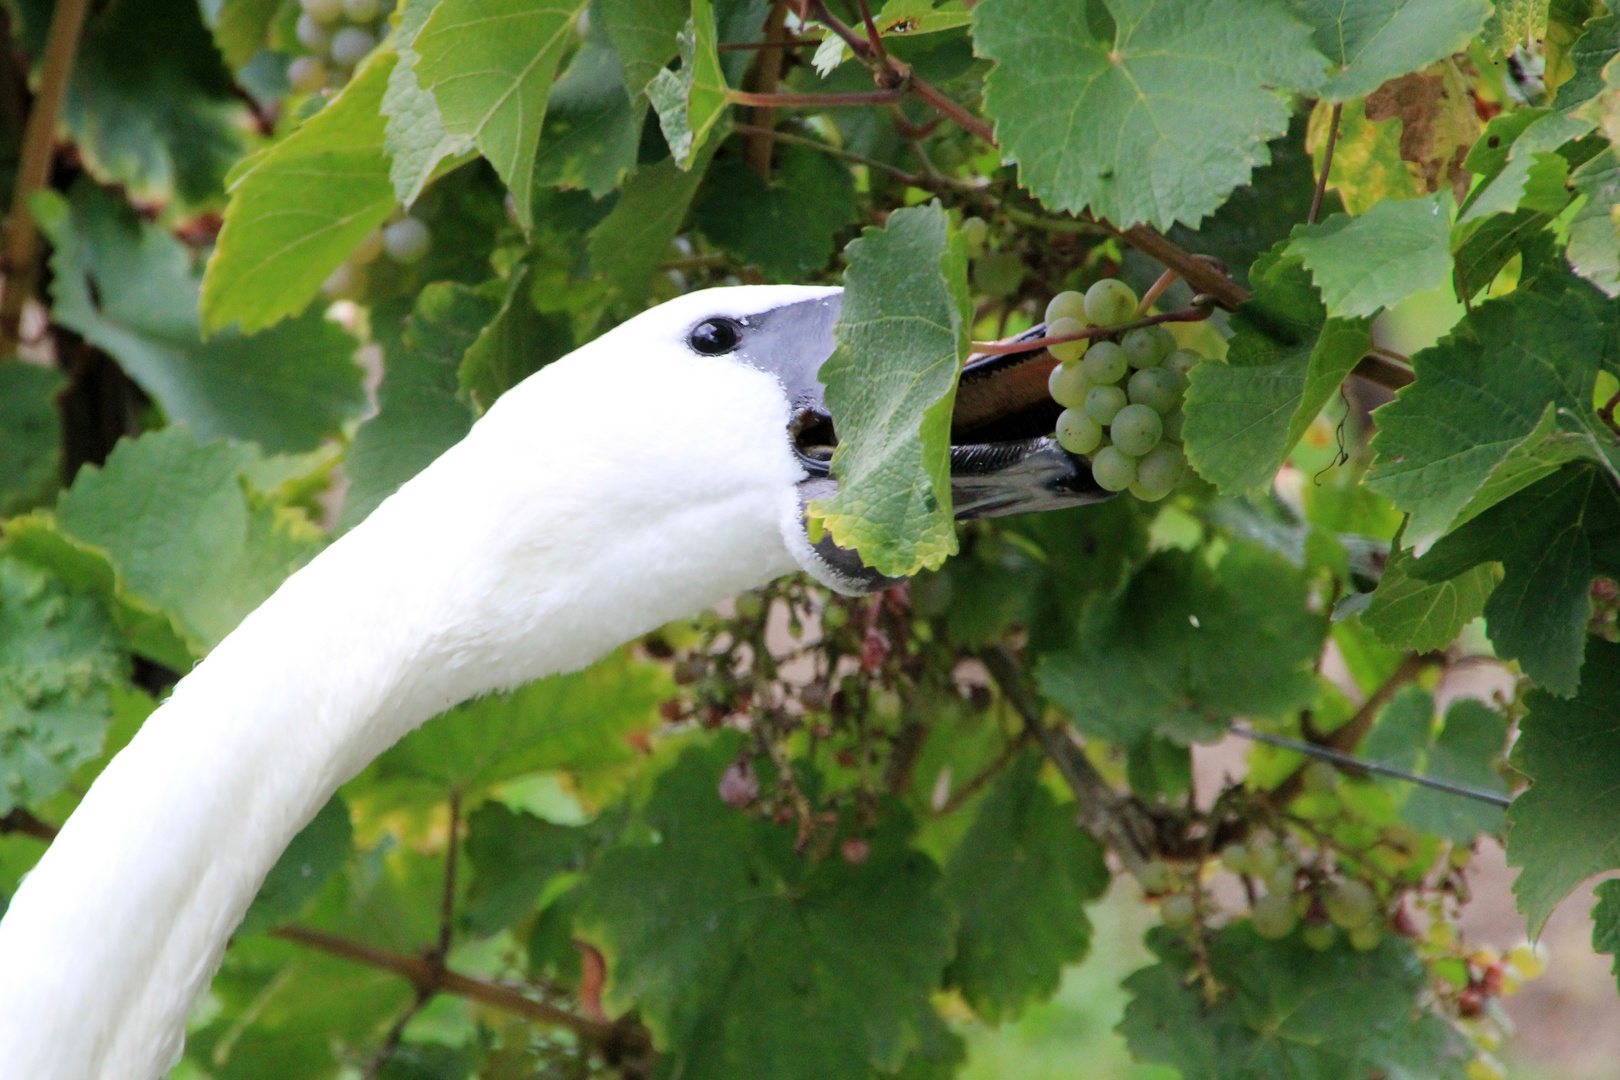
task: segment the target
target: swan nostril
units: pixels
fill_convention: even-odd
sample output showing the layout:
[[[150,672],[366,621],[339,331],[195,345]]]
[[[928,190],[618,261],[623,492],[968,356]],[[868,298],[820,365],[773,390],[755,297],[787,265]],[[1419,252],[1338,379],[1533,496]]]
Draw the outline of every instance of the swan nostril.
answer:
[[[809,466],[819,473],[824,474],[838,442],[831,417],[819,409],[802,409],[796,413],[788,428],[788,432],[796,453]]]

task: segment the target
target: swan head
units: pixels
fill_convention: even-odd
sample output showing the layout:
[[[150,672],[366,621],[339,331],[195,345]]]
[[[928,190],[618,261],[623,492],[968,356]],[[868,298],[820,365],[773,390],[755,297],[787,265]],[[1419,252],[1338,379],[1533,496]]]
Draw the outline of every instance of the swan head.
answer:
[[[806,286],[740,286],[708,289],[678,297],[635,317],[599,340],[627,337],[678,362],[719,360],[771,376],[783,405],[779,444],[791,453],[796,473],[797,510],[782,522],[783,539],[796,564],[827,586],[847,594],[868,593],[896,583],[866,566],[855,551],[837,546],[826,533],[812,543],[808,527],[808,504],[838,490],[830,459],[837,444],[836,418],[829,413],[820,371],[835,349],[834,331],[841,307],[842,288]],[[964,371],[953,416],[951,466],[954,513],[958,520],[1049,510],[1105,500],[1113,496],[1094,483],[1088,462],[1061,449],[1051,435],[1060,409],[1046,393],[1047,377],[1056,362],[1041,348],[1026,353],[971,357]],[[1041,336],[1041,326],[1021,336],[1031,339]]]

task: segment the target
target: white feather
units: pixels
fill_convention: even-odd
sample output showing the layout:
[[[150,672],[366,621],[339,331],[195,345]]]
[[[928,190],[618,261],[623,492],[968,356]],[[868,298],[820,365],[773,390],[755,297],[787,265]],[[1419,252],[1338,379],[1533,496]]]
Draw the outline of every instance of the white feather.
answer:
[[[586,665],[623,641],[795,568],[786,538],[799,529],[795,484],[803,475],[787,441],[788,401],[776,379],[725,357],[699,357],[684,345],[688,329],[709,314],[748,315],[832,290],[755,287],[694,293],[648,312],[546,368],[501,398],[465,439],[289,580],[188,676],[100,777],[18,893],[0,926],[0,1080],[156,1080],[178,1059],[187,1012],[218,966],[226,941],[282,849],[340,785],[389,745],[430,717],[471,697]]]

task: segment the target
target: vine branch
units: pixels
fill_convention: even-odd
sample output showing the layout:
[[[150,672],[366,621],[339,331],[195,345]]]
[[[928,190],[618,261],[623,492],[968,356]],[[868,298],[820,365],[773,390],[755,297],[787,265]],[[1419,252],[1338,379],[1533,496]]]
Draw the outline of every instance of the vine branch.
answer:
[[[859,107],[890,104],[900,100],[899,92],[889,90],[835,93],[752,93],[747,91],[727,90],[725,96],[729,102],[758,108],[799,107],[829,108],[836,107]]]
[[[22,807],[16,807],[0,818],[0,835],[17,834],[29,836],[49,843],[54,840],[59,830],[58,827],[42,820]]]
[[[1311,225],[1317,222],[1321,204],[1324,197],[1332,162],[1335,145],[1339,130],[1342,111],[1342,102],[1334,105],[1331,112],[1330,125],[1325,147],[1321,171],[1316,183],[1306,222]]]
[[[971,342],[972,353],[988,355],[996,355],[1028,352],[1071,341],[1107,336],[1147,326],[1173,322],[1193,322],[1207,320],[1212,315],[1209,307],[1194,307],[1162,314],[1144,317],[1114,326],[1088,327],[1078,332],[1013,342]]]

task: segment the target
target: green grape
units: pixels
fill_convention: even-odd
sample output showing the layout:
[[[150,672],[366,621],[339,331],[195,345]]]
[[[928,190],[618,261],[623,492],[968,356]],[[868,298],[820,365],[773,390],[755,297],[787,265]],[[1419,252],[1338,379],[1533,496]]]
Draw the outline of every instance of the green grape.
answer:
[[[1088,376],[1094,384],[1113,384],[1123,378],[1128,370],[1128,362],[1123,349],[1117,344],[1107,341],[1099,341],[1089,351],[1082,362]]]
[[[1178,484],[1185,470],[1185,456],[1179,447],[1161,442],[1142,457],[1137,470],[1138,482],[1146,489],[1167,494]]]
[[[312,19],[321,24],[330,24],[336,22],[343,13],[343,5],[342,0],[300,0],[300,6]]]
[[[1127,403],[1125,391],[1114,385],[1095,386],[1088,392],[1084,406],[1086,412],[1099,424],[1110,424],[1119,411],[1125,407]]]
[[[1050,345],[1047,350],[1052,356],[1066,366],[1072,364],[1083,356],[1091,343],[1089,339],[1082,338],[1073,341]],[[1084,331],[1087,327],[1079,320],[1065,315],[1047,322],[1045,334],[1050,337],[1066,336]]]
[[[1365,925],[1372,920],[1377,910],[1376,896],[1370,887],[1357,879],[1345,879],[1335,883],[1324,899],[1324,905],[1331,921],[1344,929],[1352,930]]]
[[[1139,501],[1150,503],[1160,501],[1170,493],[1146,488],[1138,482],[1133,482],[1126,490]]]
[[[1260,834],[1250,839],[1247,846],[1249,861],[1254,873],[1263,877],[1268,876],[1280,866],[1282,861],[1282,854],[1274,838],[1268,834]]]
[[[287,76],[288,84],[295,91],[301,93],[312,93],[321,89],[326,83],[328,72],[325,63],[316,56],[305,55],[295,59],[288,65]]]
[[[1112,278],[1104,278],[1093,284],[1085,293],[1085,309],[1088,320],[1094,325],[1111,326],[1129,321],[1136,313],[1138,301],[1134,291],[1122,281]]]
[[[1467,1080],[1506,1080],[1507,1073],[1504,1067],[1493,1057],[1488,1054],[1482,1054],[1470,1061],[1466,1069]]]
[[[1164,429],[1162,439],[1166,441],[1174,441],[1178,442],[1181,440],[1185,416],[1179,407],[1174,410],[1161,414]]]
[[[1448,854],[1448,864],[1455,869],[1464,869],[1471,864],[1473,857],[1473,852],[1470,847],[1460,846],[1453,846]]]
[[[1293,892],[1296,882],[1298,867],[1293,863],[1284,861],[1265,877],[1266,887],[1271,894],[1287,898]]]
[[[1124,407],[1117,412],[1110,425],[1110,435],[1115,445],[1124,453],[1134,457],[1145,455],[1157,445],[1162,433],[1162,422],[1157,412],[1148,405],[1132,404]]]
[[[1066,408],[1079,408],[1083,406],[1093,385],[1081,364],[1067,365],[1061,364],[1054,368],[1049,377],[1048,387],[1049,393],[1053,400]]]
[[[1250,869],[1249,853],[1247,847],[1243,843],[1236,842],[1225,845],[1220,854],[1220,860],[1225,867],[1235,873],[1248,873]]]
[[[1088,454],[1098,449],[1102,442],[1104,431],[1083,409],[1070,407],[1065,409],[1058,419],[1056,425],[1056,438],[1062,448],[1072,454]]]
[[[330,55],[335,63],[344,67],[351,67],[358,64],[377,44],[376,38],[366,30],[353,26],[348,26],[337,31],[332,38],[330,46]]]
[[[1185,376],[1197,364],[1204,359],[1201,355],[1193,351],[1185,349],[1178,349],[1163,361],[1161,366],[1173,373]]]
[[[1146,368],[1132,374],[1126,386],[1130,402],[1149,406],[1163,415],[1176,408],[1180,400],[1176,378],[1173,374],[1160,368]]]
[[[1264,938],[1275,940],[1285,937],[1292,932],[1297,923],[1297,916],[1288,897],[1273,894],[1262,897],[1255,901],[1251,909],[1251,922],[1255,932]]]
[[[1305,768],[1302,778],[1304,790],[1316,794],[1327,794],[1336,790],[1338,783],[1338,774],[1335,768],[1326,762],[1313,759]]]
[[[1131,330],[1123,336],[1121,343],[1132,368],[1147,369],[1155,367],[1176,350],[1177,344],[1173,335],[1160,324]]]
[[[1382,939],[1384,931],[1382,925],[1376,922],[1370,922],[1349,931],[1348,938],[1351,946],[1358,951],[1369,951],[1377,947]]]
[[[1085,323],[1085,294],[1071,290],[1058,293],[1050,300],[1045,310],[1044,321],[1049,324],[1060,318],[1072,318]]]
[[[1135,482],[1137,467],[1135,459],[1123,453],[1116,446],[1107,446],[1098,450],[1092,460],[1092,471],[1094,479],[1104,490],[1116,492],[1125,490]]]
[[[1167,892],[1173,883],[1173,871],[1163,860],[1154,859],[1145,863],[1139,875],[1139,882],[1145,893],[1155,895]]]
[[[425,258],[431,245],[431,235],[426,225],[415,217],[406,217],[386,227],[383,231],[385,248],[391,259],[402,264],[413,264]]]
[[[1313,925],[1306,926],[1301,935],[1307,946],[1316,951],[1324,951],[1332,947],[1336,937],[1335,928],[1330,924]]]
[[[975,217],[968,217],[962,223],[959,230],[964,238],[971,253],[977,255],[983,248],[988,238],[989,232],[989,226],[983,219]]]
[[[1196,919],[1196,903],[1191,895],[1178,893],[1167,896],[1160,903],[1160,914],[1165,925],[1173,929],[1184,929],[1191,926]]]

